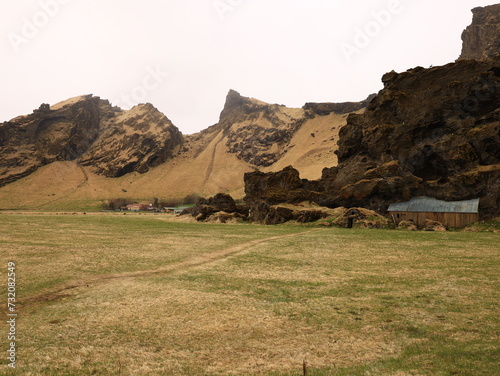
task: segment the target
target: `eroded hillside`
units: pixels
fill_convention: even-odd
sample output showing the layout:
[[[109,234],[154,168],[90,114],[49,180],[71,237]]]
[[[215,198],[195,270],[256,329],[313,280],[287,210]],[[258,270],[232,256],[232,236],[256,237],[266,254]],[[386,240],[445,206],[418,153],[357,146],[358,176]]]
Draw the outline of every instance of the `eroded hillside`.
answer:
[[[151,105],[139,105],[127,112],[113,106],[106,100],[88,95],[70,99],[52,106],[44,104],[30,115],[18,117],[0,125],[0,186],[13,182],[32,173],[41,167],[55,162],[72,161],[82,166],[88,166],[91,172],[110,177],[118,177],[134,171],[145,172],[151,168],[168,160],[173,154],[174,149],[182,144],[183,138],[179,130],[162,114]]]
[[[342,111],[361,111],[368,101],[340,104],[330,103],[318,104],[310,103],[301,108],[290,108],[245,97],[231,89],[218,123],[197,134],[184,136],[165,116],[149,104],[139,105],[128,111],[123,111],[96,97],[88,96],[74,98],[50,107],[45,105],[31,115],[17,118],[0,126],[2,140],[0,165],[4,187],[0,189],[0,203],[3,208],[18,208],[71,207],[72,203],[99,202],[113,198],[125,198],[131,200],[149,200],[153,197],[167,198],[182,197],[194,193],[206,195],[227,191],[237,197],[243,197],[243,174],[254,170],[276,171],[288,165],[294,165],[305,178],[319,178],[324,166],[336,166],[337,160],[336,152],[339,131],[346,123],[347,114]]]

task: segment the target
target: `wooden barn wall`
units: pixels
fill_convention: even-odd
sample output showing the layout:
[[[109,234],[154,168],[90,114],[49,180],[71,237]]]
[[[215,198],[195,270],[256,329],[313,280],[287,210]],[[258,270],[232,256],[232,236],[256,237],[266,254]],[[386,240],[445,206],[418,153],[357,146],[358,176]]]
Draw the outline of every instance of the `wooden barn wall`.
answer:
[[[404,220],[413,220],[417,226],[425,226],[425,220],[427,219],[439,222],[447,226],[452,227],[456,227],[461,228],[466,226],[471,223],[479,221],[479,214],[475,213],[447,213],[425,212],[391,212],[390,214],[393,216],[397,224]]]

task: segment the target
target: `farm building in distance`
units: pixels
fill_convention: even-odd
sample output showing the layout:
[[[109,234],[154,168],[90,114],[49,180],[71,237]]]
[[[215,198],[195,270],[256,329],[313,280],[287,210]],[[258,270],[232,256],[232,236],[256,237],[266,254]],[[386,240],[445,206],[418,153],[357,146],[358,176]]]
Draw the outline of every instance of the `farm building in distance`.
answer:
[[[466,201],[448,202],[426,197],[416,197],[407,202],[390,204],[388,211],[395,223],[398,224],[402,221],[408,221],[412,220],[417,226],[424,226],[427,219],[439,222],[446,226],[461,228],[466,226],[471,223],[479,221],[479,199],[468,200]]]
[[[138,212],[141,211],[146,210],[146,206],[142,204],[130,204],[126,206],[127,210],[134,212]]]

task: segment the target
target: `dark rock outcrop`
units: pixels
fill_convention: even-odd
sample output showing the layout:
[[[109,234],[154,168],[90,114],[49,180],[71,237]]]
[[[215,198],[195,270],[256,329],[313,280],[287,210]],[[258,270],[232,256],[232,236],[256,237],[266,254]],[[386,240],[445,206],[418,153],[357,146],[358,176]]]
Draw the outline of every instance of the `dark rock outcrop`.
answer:
[[[308,181],[304,179],[300,179],[299,172],[290,165],[281,171],[274,173],[253,172],[245,174],[244,178],[246,195],[245,200],[249,205],[253,206],[262,202],[272,205],[283,203],[299,203],[305,201],[312,201],[321,204],[327,199],[323,194],[319,192],[320,187],[318,183]]]
[[[281,204],[271,205],[264,201],[259,201],[251,205],[249,213],[249,221],[272,225],[281,224],[293,220],[299,223],[304,223],[315,222],[330,215],[327,211],[319,209],[303,208],[299,205],[295,206],[279,205]]]
[[[330,113],[345,114],[355,112],[367,107],[376,94],[373,94],[363,101],[359,102],[328,103],[306,103],[303,107],[303,109],[310,113],[324,116],[325,115],[329,115]]]
[[[500,50],[500,4],[476,8],[472,10],[473,14],[473,23],[462,33],[463,47],[460,59],[483,60],[494,57]]]
[[[328,214],[320,210],[295,208],[279,205],[284,203],[291,204],[298,204],[302,202],[312,202],[316,204],[323,204],[329,200],[325,195],[318,191],[321,188],[317,182],[311,182],[305,179],[300,179],[298,171],[290,166],[283,170],[275,173],[252,172],[245,174],[244,178],[246,195],[245,200],[249,206],[249,219],[254,222],[258,222],[268,224],[278,224],[293,220],[303,223],[312,222],[328,216]]]
[[[217,127],[222,130],[227,138],[226,145],[229,152],[234,154],[240,159],[254,166],[263,167],[270,166],[281,158],[285,152],[286,148],[294,134],[298,131],[305,120],[304,117],[293,118],[286,114],[287,107],[275,104],[268,104],[254,99],[241,96],[238,92],[232,90],[227,95],[226,102]]]
[[[419,67],[403,73],[391,72],[383,76],[384,89],[372,100],[363,114],[350,114],[346,125],[340,131],[339,148],[337,152],[339,163],[336,167],[324,169],[321,180],[311,182],[300,179],[298,172],[290,168],[274,174],[251,173],[245,176],[247,201],[252,205],[252,217],[262,220],[269,212],[269,206],[277,203],[292,202],[308,199],[324,206],[364,207],[384,213],[391,202],[408,200],[412,197],[424,195],[450,201],[456,201],[479,198],[482,218],[500,214],[500,55],[496,54],[493,58],[484,61],[462,60],[444,66],[427,69]]]
[[[249,208],[245,205],[237,205],[234,199],[229,194],[220,193],[207,199],[201,198],[197,201],[196,205],[183,211],[181,215],[191,215],[199,221],[204,221],[208,220],[221,222],[224,223],[227,221],[234,219],[246,219],[248,216],[248,212]]]
[[[346,126],[341,130],[338,154],[340,166],[324,171],[322,181],[326,193],[335,197],[335,202],[344,206],[362,206],[384,211],[389,200],[404,200],[417,195],[426,195],[445,200],[464,200],[478,197],[482,198],[483,213],[488,214],[498,213],[500,209],[500,78],[500,57],[484,62],[463,60],[445,66],[428,69],[417,68],[401,74],[390,73],[384,77],[385,87],[371,103],[364,115],[350,115]]]
[[[209,206],[213,207],[215,211],[221,211],[229,213],[237,212],[237,206],[235,201],[229,194],[220,193],[208,199],[201,198],[198,201],[197,205],[202,205]]]

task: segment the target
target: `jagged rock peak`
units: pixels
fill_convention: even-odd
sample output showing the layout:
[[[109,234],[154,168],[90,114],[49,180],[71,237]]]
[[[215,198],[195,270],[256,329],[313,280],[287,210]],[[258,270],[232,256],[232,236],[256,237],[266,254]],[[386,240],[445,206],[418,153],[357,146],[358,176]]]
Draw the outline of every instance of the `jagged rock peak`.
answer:
[[[90,101],[94,101],[98,102],[102,100],[99,96],[95,96],[92,94],[85,94],[87,95],[82,95],[70,98],[66,100],[62,101],[50,106],[50,110],[54,110],[53,111],[72,106],[81,103],[89,102]],[[110,103],[106,100],[103,100],[104,103]]]
[[[262,109],[262,106],[270,106],[270,104],[261,101],[256,99],[242,96],[239,92],[231,89],[227,95],[225,104],[220,116],[220,120],[224,119],[226,116],[236,110],[242,110],[245,112],[251,108],[255,110],[259,108]]]
[[[478,7],[473,9],[473,19],[472,24],[465,29],[462,35],[463,46],[461,55],[459,59],[484,60],[491,58],[500,53],[500,4],[483,7]]]
[[[240,95],[240,93],[232,89],[228,92],[226,99],[224,110],[228,110],[237,107],[241,106],[247,98]]]
[[[149,114],[149,115],[167,122],[169,126],[174,126],[169,118],[152,104],[150,103],[141,103],[128,110],[120,110],[124,117],[125,116],[131,118],[138,117],[142,117]]]
[[[131,110],[138,109],[144,110],[147,111],[155,111],[160,112],[154,105],[148,102],[149,103],[141,103],[131,108]]]

